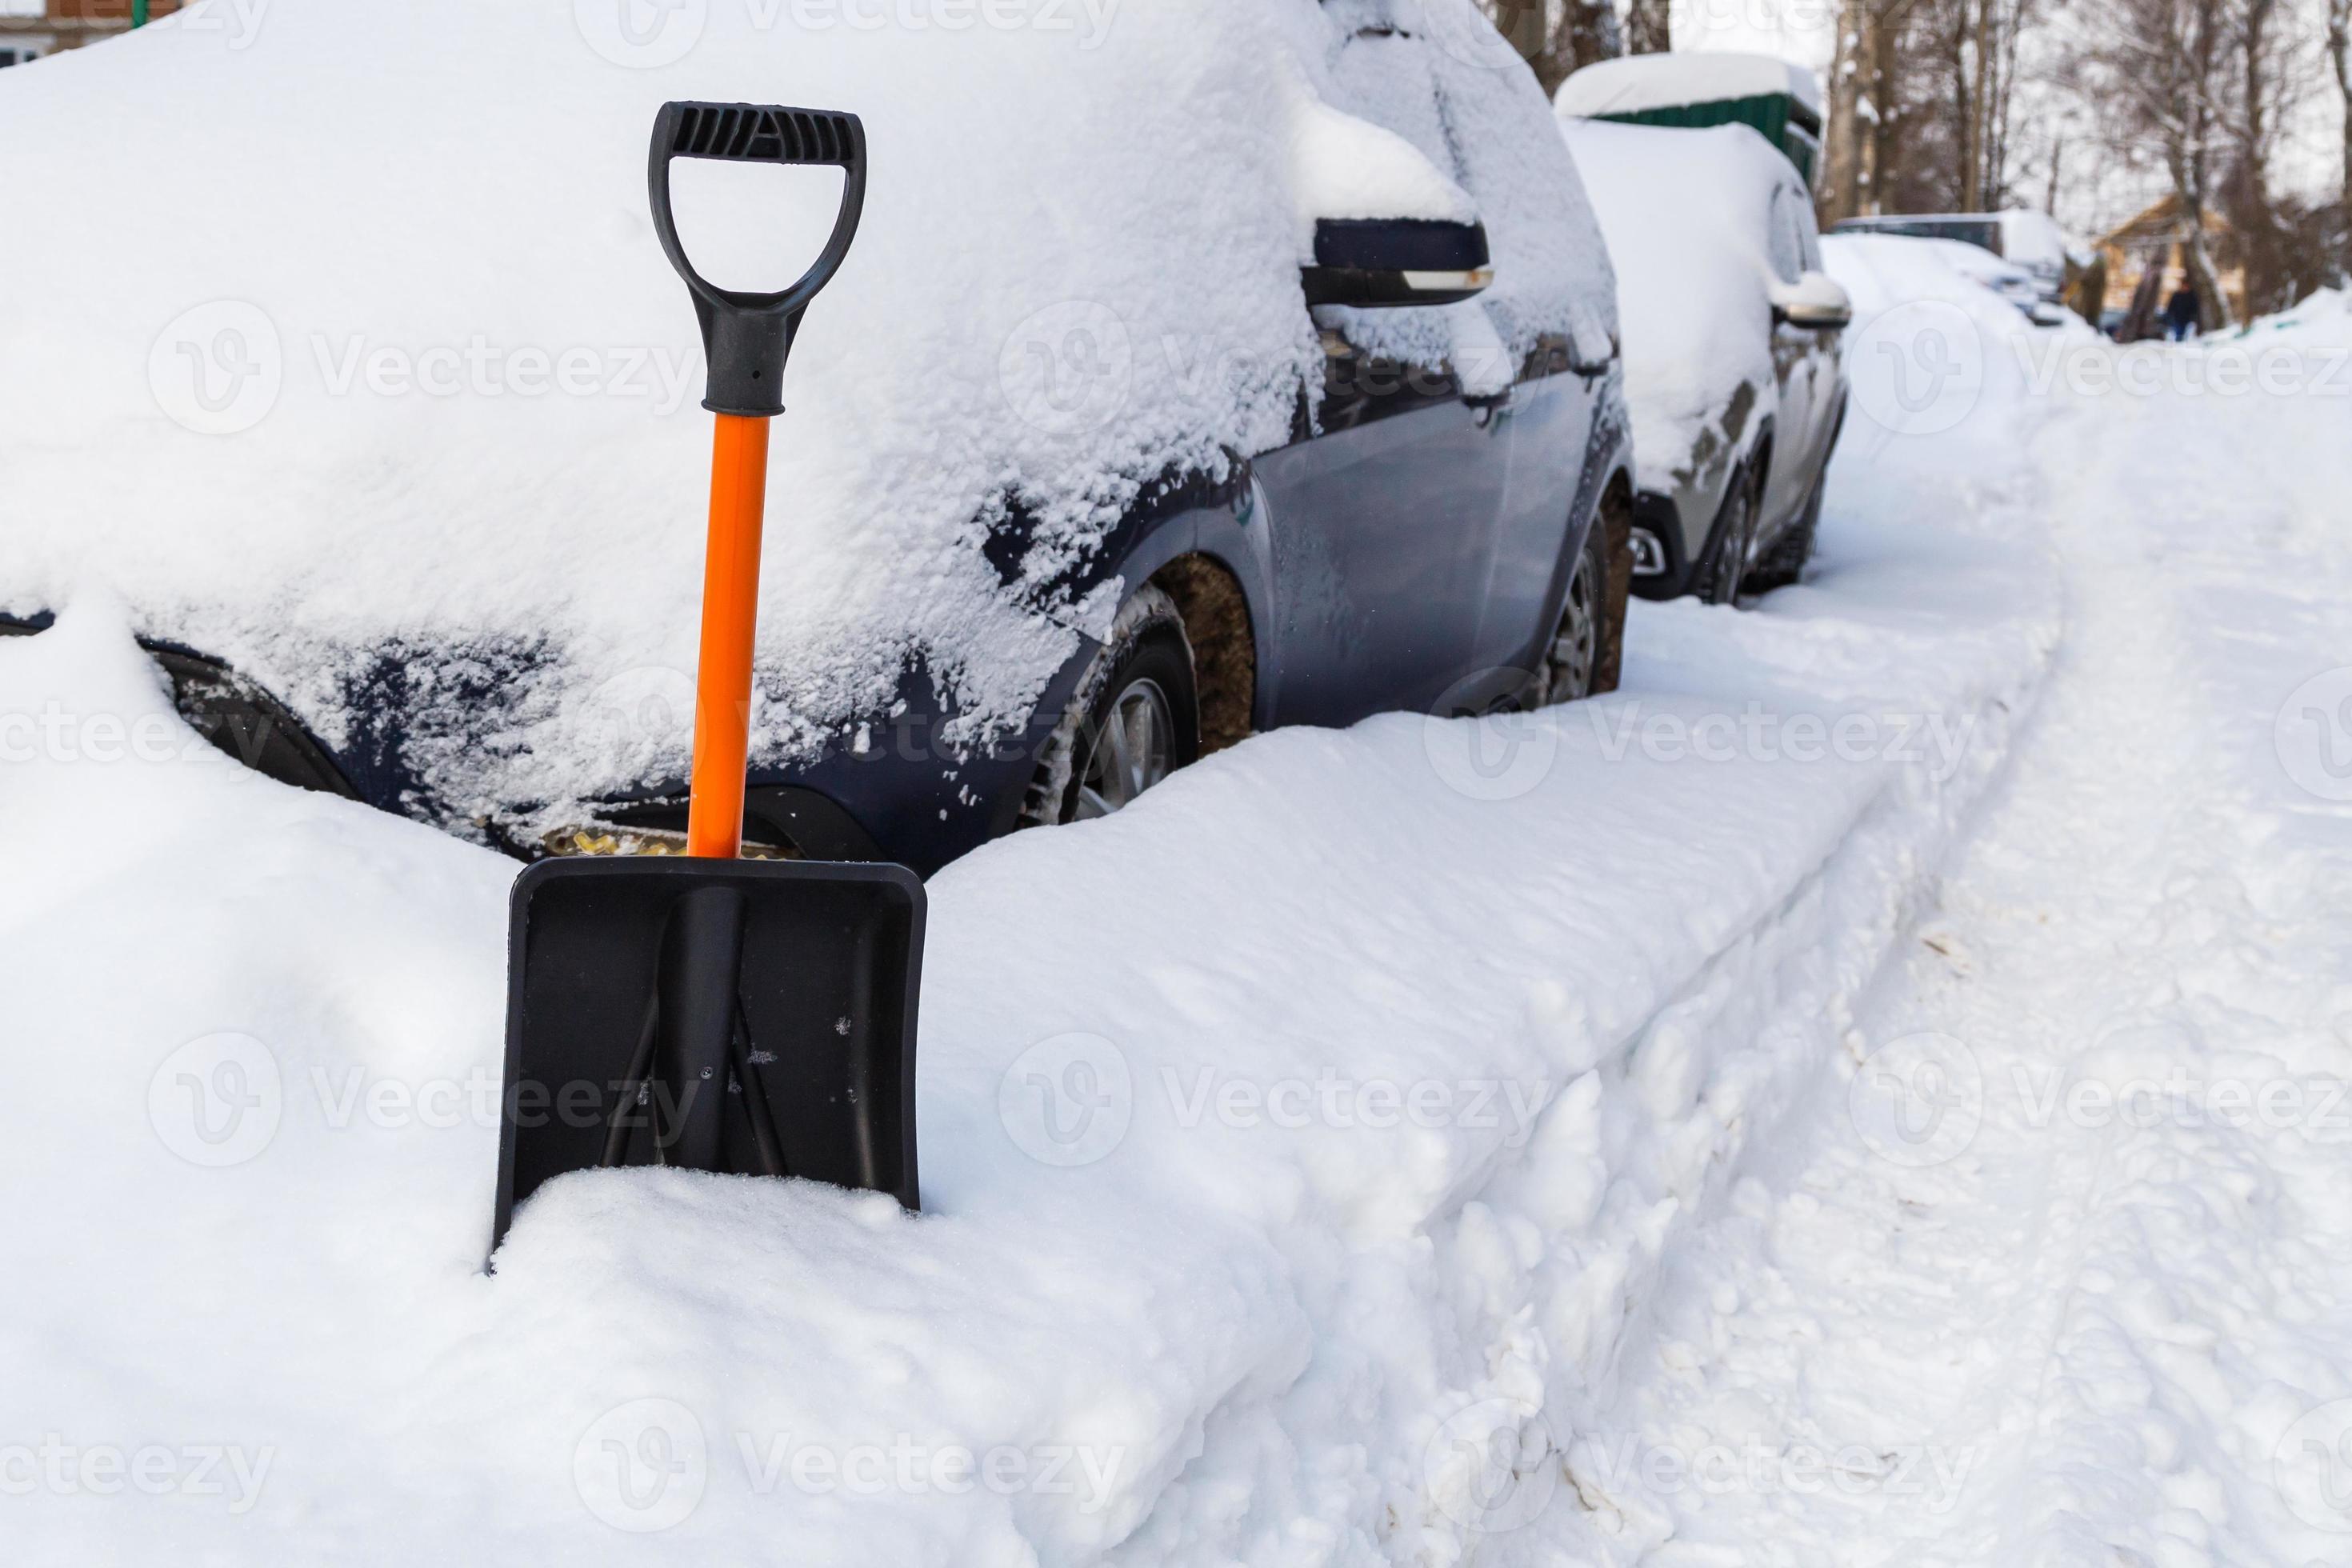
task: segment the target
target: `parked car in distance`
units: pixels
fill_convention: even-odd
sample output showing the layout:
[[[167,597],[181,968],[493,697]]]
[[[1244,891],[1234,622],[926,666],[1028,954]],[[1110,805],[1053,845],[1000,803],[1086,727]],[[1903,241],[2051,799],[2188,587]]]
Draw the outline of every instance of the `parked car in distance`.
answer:
[[[2010,273],[1988,273],[1979,278],[2042,325],[2055,324],[2055,312],[2042,310],[2044,304],[2063,311],[2070,266],[2070,249],[2063,230],[2048,214],[2021,208],[1990,214],[1875,215],[1844,219],[1832,226],[1835,233],[1894,235],[1962,243],[2005,261],[2024,277],[2022,287]]]
[[[1484,21],[1470,0],[1431,0],[1377,27],[1356,4],[1150,9],[1082,48],[1053,32],[842,31],[712,7],[685,63],[656,71],[643,39],[583,32],[567,6],[511,13],[464,0],[310,9],[274,18],[268,49],[236,55],[170,27],[0,81],[0,179],[76,217],[0,227],[0,419],[17,439],[0,503],[0,630],[35,636],[84,596],[119,604],[201,731],[260,772],[404,814],[513,854],[674,852],[682,842],[708,415],[629,392],[694,361],[694,318],[644,219],[646,133],[663,98],[757,95],[860,114],[872,170],[856,246],[797,341],[772,459],[745,839],[749,854],[901,861],[926,874],[997,835],[1115,812],[1192,760],[1265,728],[1560,701],[1612,682],[1633,491],[1609,256],[1539,89],[1461,44]],[[735,218],[767,195],[712,184],[698,215],[759,262],[790,225]],[[446,37],[429,80],[355,71],[380,29]],[[332,81],[333,135],[288,142],[284,105],[318,105]],[[122,159],[118,148],[148,136],[175,144],[172,159]]]
[[[1900,241],[1933,248],[1947,265],[2003,299],[2037,325],[2054,328],[2071,320],[2072,313],[2061,300],[2051,299],[2045,292],[2043,277],[1971,243],[1950,239],[1891,236]],[[1843,235],[1874,232],[1848,230],[1841,227],[1833,232]]]
[[[1561,124],[1607,237],[1617,277],[1637,477],[1633,592],[1653,599],[1695,594],[1719,604],[1796,581],[1812,549],[1831,458],[1843,426],[1847,394],[1842,335],[1853,314],[1847,295],[1823,270],[1811,195],[1790,164],[1745,124],[1682,131],[1563,118]]]

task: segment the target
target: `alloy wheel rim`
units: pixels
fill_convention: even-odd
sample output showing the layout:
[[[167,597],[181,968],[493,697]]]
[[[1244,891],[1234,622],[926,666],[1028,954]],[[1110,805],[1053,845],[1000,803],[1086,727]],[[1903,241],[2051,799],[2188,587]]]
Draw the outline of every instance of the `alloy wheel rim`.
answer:
[[[1590,575],[1580,556],[1570,584],[1559,630],[1553,643],[1554,687],[1558,697],[1570,700],[1589,694],[1598,654],[1598,623]]]
[[[1072,820],[1081,821],[1105,816],[1118,810],[1169,776],[1170,740],[1173,732],[1172,709],[1163,689],[1150,679],[1136,679],[1121,689],[1097,732],[1080,773]]]

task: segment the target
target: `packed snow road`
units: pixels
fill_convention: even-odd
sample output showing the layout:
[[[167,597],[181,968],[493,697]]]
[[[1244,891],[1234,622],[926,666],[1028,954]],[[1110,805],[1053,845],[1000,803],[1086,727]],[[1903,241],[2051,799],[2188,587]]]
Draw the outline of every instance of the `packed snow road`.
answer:
[[[1192,768],[1113,819],[992,844],[933,881],[919,1099],[926,1214],[816,1186],[632,1171],[566,1177],[531,1201],[487,1277],[508,862],[420,827],[247,774],[185,733],[112,606],[89,601],[0,650],[0,835],[11,1081],[0,1119],[13,1289],[0,1299],[0,1522],[12,1561],[919,1563],[2289,1563],[2343,1560],[2352,1339],[2351,1110],[2331,1097],[2352,1059],[2343,903],[2352,711],[2327,679],[2347,640],[2340,401],[2038,392],[2009,307],[1865,246],[1846,251],[1863,372],[1814,576],[1747,611],[1643,605],[1620,695],[1528,718],[1271,733]]]
[[[1674,1255],[1654,1337],[1627,1361],[1627,1397],[1584,1443],[1630,1479],[1592,1485],[1608,1561],[1696,1563],[2302,1564],[2352,1561],[2352,1100],[2347,833],[2352,809],[2352,557],[2341,531],[2352,479],[2339,336],[2290,395],[2235,397],[2214,390],[2210,355],[2176,353],[2150,394],[2053,395],[2025,450],[2066,605],[2064,636],[2016,757],[1861,1014],[1813,1118]],[[1670,1485],[1644,1492],[1632,1468],[1660,1453]]]

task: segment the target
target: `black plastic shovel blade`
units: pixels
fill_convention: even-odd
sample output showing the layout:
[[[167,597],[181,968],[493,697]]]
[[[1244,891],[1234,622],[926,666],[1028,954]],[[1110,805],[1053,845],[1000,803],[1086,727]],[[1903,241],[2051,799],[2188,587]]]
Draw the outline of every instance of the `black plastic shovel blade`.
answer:
[[[890,1194],[909,1210],[919,1206],[914,1116],[915,1038],[925,900],[920,881],[906,868],[882,864],[638,858],[557,859],[534,864],[518,878],[511,895],[507,1050],[493,1251],[507,1233],[515,1207],[548,1179],[572,1170],[645,1163],[749,1174],[786,1174]]]

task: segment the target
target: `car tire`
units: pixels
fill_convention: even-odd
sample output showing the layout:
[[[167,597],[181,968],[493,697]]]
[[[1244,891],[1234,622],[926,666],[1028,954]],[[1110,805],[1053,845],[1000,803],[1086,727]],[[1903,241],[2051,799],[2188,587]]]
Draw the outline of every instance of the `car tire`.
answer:
[[[1121,606],[1108,639],[1091,661],[1045,748],[1021,810],[1018,826],[1050,826],[1108,816],[1199,756],[1200,721],[1193,657],[1179,609],[1166,592],[1146,584]]]
[[[1723,512],[1698,595],[1709,605],[1736,605],[1747,579],[1747,552],[1759,521],[1762,489],[1760,465],[1743,468],[1727,491]]]
[[[1560,616],[1546,653],[1544,702],[1548,704],[1576,700],[1612,688],[1623,628],[1623,615],[1612,613],[1612,576],[1609,541],[1612,531],[1607,516],[1595,517],[1572,567]],[[1601,684],[1605,671],[1609,684]]]
[[[1800,518],[1774,545],[1748,574],[1743,588],[1753,593],[1766,593],[1797,583],[1813,551],[1826,486],[1826,469],[1817,478]]]

